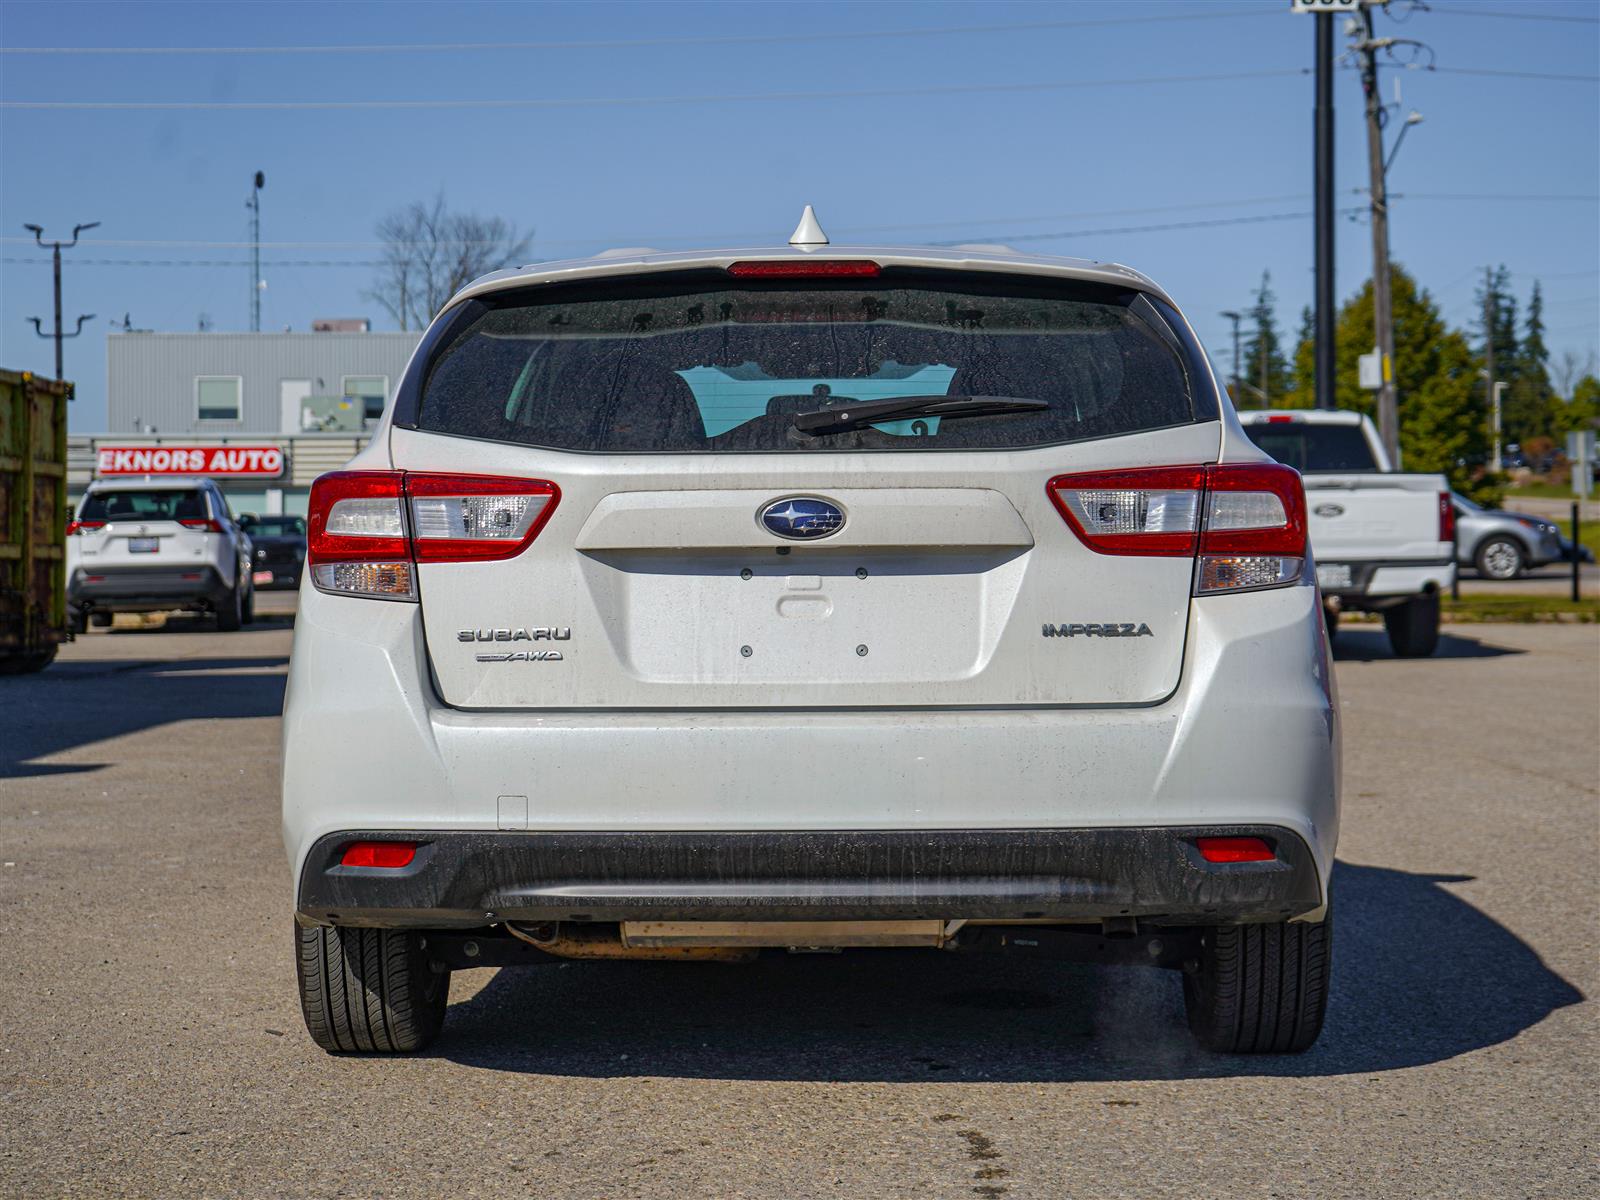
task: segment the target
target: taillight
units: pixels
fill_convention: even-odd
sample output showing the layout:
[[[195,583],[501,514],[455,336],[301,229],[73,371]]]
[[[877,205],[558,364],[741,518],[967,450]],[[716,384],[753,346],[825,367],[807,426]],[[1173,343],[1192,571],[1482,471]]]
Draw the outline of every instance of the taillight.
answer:
[[[522,552],[547,522],[559,498],[559,489],[550,482],[499,477],[382,471],[330,472],[314,481],[309,504],[307,550],[313,585],[326,592],[399,600],[416,600],[416,562],[484,561],[510,558]]]
[[[313,585],[325,592],[399,600],[415,600],[414,566],[405,529],[402,496],[402,473],[391,471],[342,471],[319,476],[313,483],[308,506],[307,553]]]
[[[1047,483],[1048,495],[1069,525],[1089,549],[1103,554],[1178,557],[1198,556],[1195,594],[1284,586],[1299,580],[1306,551],[1305,497],[1298,472],[1278,464],[1217,464],[1206,467],[1167,467],[1057,476]]]
[[[222,533],[223,529],[220,523],[213,519],[180,519],[178,523],[183,527],[190,530],[217,533]]]
[[[1307,546],[1307,521],[1303,485],[1298,472],[1284,465],[1270,464],[1219,464],[1208,468],[1206,514],[1199,549],[1195,587],[1196,595],[1284,586],[1297,582],[1302,573]]]
[[[346,846],[341,856],[340,865],[352,867],[400,868],[410,865],[414,859],[418,844],[413,842],[385,841],[357,841]]]
[[[76,536],[88,532],[92,532],[104,528],[107,522],[99,520],[84,521],[80,520],[75,520],[68,523],[66,530],[67,536]]]
[[[1247,836],[1243,837],[1201,837],[1196,839],[1196,845],[1205,861],[1212,863],[1228,863],[1270,861],[1276,857],[1272,849],[1263,838]]]
[[[1454,543],[1455,537],[1456,516],[1450,492],[1439,492],[1438,497],[1438,507],[1439,526],[1438,541]]]

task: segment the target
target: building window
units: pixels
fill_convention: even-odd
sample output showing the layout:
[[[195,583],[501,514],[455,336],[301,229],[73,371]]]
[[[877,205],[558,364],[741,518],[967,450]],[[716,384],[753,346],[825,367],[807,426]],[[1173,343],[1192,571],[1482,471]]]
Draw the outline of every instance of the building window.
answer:
[[[343,396],[359,401],[364,424],[369,426],[381,419],[386,401],[388,381],[386,376],[363,377],[359,376],[346,376],[343,380]]]
[[[242,376],[198,376],[195,383],[197,411],[199,421],[238,422],[241,418],[241,404]]]

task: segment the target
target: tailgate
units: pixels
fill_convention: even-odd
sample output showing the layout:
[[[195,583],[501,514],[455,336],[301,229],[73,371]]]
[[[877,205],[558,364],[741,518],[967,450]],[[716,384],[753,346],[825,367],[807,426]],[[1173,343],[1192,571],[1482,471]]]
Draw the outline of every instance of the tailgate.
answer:
[[[1064,472],[1215,460],[1221,426],[1204,423],[1088,444],[1004,453],[677,457],[579,455],[395,429],[390,442],[395,466],[410,471],[475,473],[549,480],[561,490],[551,520],[521,555],[499,562],[420,562],[417,579],[430,661],[442,699],[463,708],[871,707],[1137,704],[1158,701],[1175,689],[1180,675],[1194,559],[1096,554],[1073,533],[1046,495],[1046,480]],[[818,542],[787,541],[760,523],[763,511],[794,497],[833,505],[843,525]]]
[[[1440,540],[1440,494],[1448,489],[1444,479],[1435,476],[1386,474],[1357,476],[1309,475],[1304,476],[1311,546],[1319,562],[1382,560],[1437,560],[1451,557],[1450,545]]]

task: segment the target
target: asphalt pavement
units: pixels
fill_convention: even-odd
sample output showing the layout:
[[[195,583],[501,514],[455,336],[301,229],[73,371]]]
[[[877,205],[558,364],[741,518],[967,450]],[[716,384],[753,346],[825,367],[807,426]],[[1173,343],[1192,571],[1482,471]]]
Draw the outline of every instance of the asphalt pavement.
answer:
[[[295,996],[287,867],[278,841],[277,752],[290,617],[280,616],[233,635],[194,621],[89,634],[41,676],[0,680],[0,1196],[682,1197],[1576,1197],[1597,1195],[1597,934],[1597,780],[1600,776],[1600,636],[1592,625],[1452,627],[1435,659],[1395,661],[1378,627],[1346,628],[1337,645],[1346,734],[1345,810],[1335,889],[1335,988],[1325,1035],[1310,1054],[1281,1059],[1205,1056],[1187,1041],[1176,975],[891,951],[781,958],[752,965],[586,964],[456,974],[443,1038],[424,1057],[389,1060],[327,1057],[304,1034]],[[1238,764],[1249,770],[1251,732],[1238,731]]]

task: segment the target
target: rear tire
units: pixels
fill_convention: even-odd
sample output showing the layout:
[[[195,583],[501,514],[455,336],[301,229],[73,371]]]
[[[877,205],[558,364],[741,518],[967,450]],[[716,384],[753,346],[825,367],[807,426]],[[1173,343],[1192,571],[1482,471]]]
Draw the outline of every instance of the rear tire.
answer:
[[[54,661],[58,648],[53,644],[43,649],[28,653],[7,655],[0,658],[0,675],[18,675],[36,673],[42,671]]]
[[[1340,619],[1340,611],[1324,606],[1324,612],[1325,622],[1328,636],[1330,641],[1337,635]]]
[[[236,586],[228,591],[217,610],[216,617],[218,630],[224,632],[239,631],[243,621],[243,596],[240,588]]]
[[[1431,656],[1435,651],[1439,638],[1440,602],[1438,593],[1429,593],[1384,611],[1383,617],[1386,631],[1394,654],[1403,658]]]
[[[1184,999],[1190,1028],[1197,1041],[1208,1050],[1229,1054],[1300,1053],[1313,1046],[1322,1028],[1330,985],[1332,918],[1319,923],[1286,923],[1212,927],[1205,932],[1198,971],[1184,974]]]
[[[89,621],[95,628],[110,628],[113,623],[113,614],[109,612],[95,611],[90,614]]]
[[[249,586],[244,598],[241,615],[242,623],[246,625],[254,623],[255,619],[255,608],[256,590],[253,581]]]
[[[422,935],[411,931],[380,929],[296,926],[297,972],[304,1023],[314,1042],[330,1053],[404,1053],[422,1050],[437,1036],[442,1026],[448,998],[449,970],[435,970],[422,949]]]

